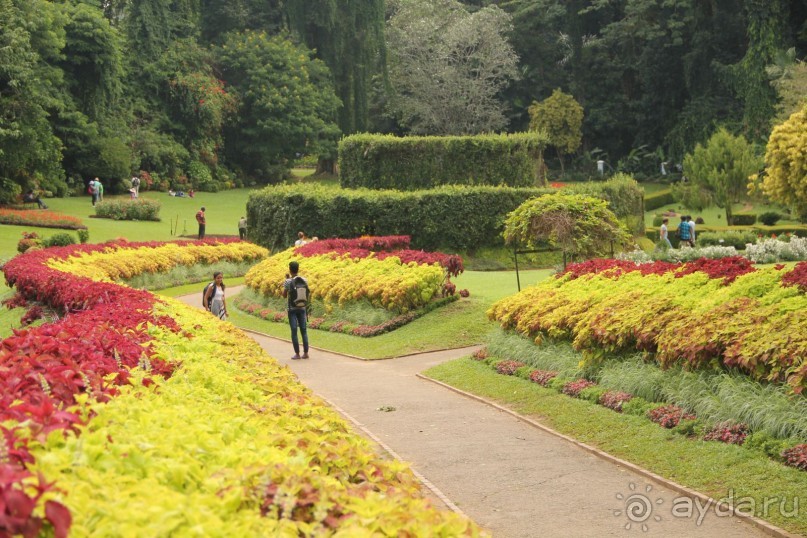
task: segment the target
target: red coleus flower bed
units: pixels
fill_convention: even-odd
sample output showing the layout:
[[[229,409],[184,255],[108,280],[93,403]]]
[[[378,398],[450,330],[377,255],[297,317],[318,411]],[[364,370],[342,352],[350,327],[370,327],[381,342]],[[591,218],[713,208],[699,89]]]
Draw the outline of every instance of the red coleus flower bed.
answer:
[[[719,259],[712,259],[702,258],[684,264],[680,264],[661,261],[643,264],[639,264],[627,260],[605,259],[595,259],[567,266],[567,270],[557,277],[569,274],[572,280],[588,274],[596,274],[616,278],[625,273],[638,271],[643,275],[655,274],[660,275],[671,272],[678,278],[697,272],[702,272],[714,279],[722,278],[724,284],[731,284],[737,277],[755,270],[752,264],[748,259],[738,256],[732,256]]]
[[[505,375],[512,375],[520,368],[525,365],[523,362],[511,360],[505,360],[498,362],[495,366],[496,371],[500,374]]]
[[[710,278],[715,279],[722,278],[724,285],[732,283],[737,277],[754,271],[752,264],[748,259],[738,256],[733,256],[716,259],[711,259],[701,258],[685,264],[676,272],[676,277],[681,277],[698,271],[706,273]]]
[[[531,381],[536,383],[542,386],[546,386],[551,380],[557,377],[558,373],[553,371],[535,370],[531,372],[529,377]]]
[[[750,432],[747,424],[740,423],[738,424],[719,424],[710,429],[704,436],[704,440],[710,441],[718,441],[730,444],[742,445]]]
[[[352,239],[333,239],[313,241],[305,245],[296,248],[295,252],[305,257],[324,255],[330,255],[336,257],[346,255],[352,258],[365,258],[374,253],[375,257],[380,260],[393,256],[400,258],[402,263],[432,264],[437,263],[446,270],[449,276],[457,276],[464,271],[462,258],[457,255],[450,255],[438,252],[429,252],[409,249],[410,236],[369,236]]]
[[[86,229],[86,227],[79,218],[54,212],[47,210],[19,210],[4,208],[0,208],[0,224],[67,229]]]
[[[670,429],[678,426],[681,420],[693,420],[696,418],[694,415],[686,413],[682,408],[674,405],[664,405],[648,411],[647,415],[650,420],[666,428]]]
[[[578,380],[569,382],[564,385],[561,392],[564,394],[574,397],[576,397],[585,389],[596,385],[596,383],[583,379]]]
[[[310,257],[324,254],[336,251],[343,252],[354,250],[363,250],[375,252],[402,250],[408,249],[410,245],[411,237],[406,235],[400,236],[367,236],[350,239],[343,239],[337,238],[312,241],[302,246],[296,248],[295,252],[305,257]]]
[[[181,328],[170,318],[153,314],[155,297],[149,293],[113,284],[93,281],[83,277],[71,277],[46,265],[50,258],[64,258],[80,252],[92,252],[123,246],[160,246],[162,242],[133,244],[117,242],[103,245],[77,245],[33,251],[13,258],[3,267],[7,283],[16,287],[18,295],[6,302],[10,306],[26,305],[30,302],[42,303],[64,316],[59,321],[17,331],[0,345],[0,422],[26,423],[31,436],[43,439],[53,430],[73,429],[82,420],[79,416],[65,410],[76,403],[76,394],[88,393],[101,403],[118,394],[118,387],[130,381],[130,369],[140,366],[154,375],[170,376],[176,366],[155,357],[150,345],[149,325],[161,326],[174,332]],[[23,465],[33,459],[27,448],[27,439],[12,434],[15,430],[4,428],[0,458],[0,529],[27,535],[37,534],[44,521],[33,515],[33,508],[48,486],[40,476],[40,489],[32,497],[23,490],[21,481],[31,476]],[[57,536],[64,536],[71,520],[65,507],[49,501],[45,507],[46,518]]]
[[[781,453],[785,464],[807,472],[807,444],[800,444],[785,450]]]
[[[783,275],[781,282],[783,286],[796,286],[803,292],[807,292],[807,262],[800,262],[795,266],[793,270]]]
[[[620,391],[608,391],[601,396],[598,403],[603,406],[618,412],[622,412],[622,407],[624,403],[630,401],[633,397],[631,394]]]
[[[641,264],[626,260],[606,259],[594,259],[579,263],[569,264],[565,272],[557,276],[569,275],[573,280],[587,274],[604,274],[617,279],[623,273],[638,271],[644,275],[653,274],[659,275],[670,272],[682,266],[679,264],[660,261],[651,263]]]

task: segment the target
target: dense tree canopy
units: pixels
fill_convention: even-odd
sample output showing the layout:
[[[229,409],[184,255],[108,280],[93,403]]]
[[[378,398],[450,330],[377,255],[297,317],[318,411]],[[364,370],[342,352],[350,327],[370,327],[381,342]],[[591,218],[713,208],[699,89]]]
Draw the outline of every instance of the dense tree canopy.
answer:
[[[762,163],[757,157],[753,148],[743,136],[735,136],[721,128],[704,145],[698,144],[693,152],[685,157],[684,164],[687,176],[691,183],[691,189],[695,189],[697,198],[686,200],[689,207],[699,209],[696,200],[707,200],[725,209],[727,224],[732,224],[732,204],[736,203],[745,194],[749,180],[760,168]]]
[[[505,125],[504,104],[497,98],[498,94],[516,74],[517,57],[503,35],[511,29],[510,18],[505,12],[493,6],[470,13],[456,0],[395,0],[387,30],[392,91],[389,108],[402,124],[414,133],[452,135],[472,134],[501,130]]]

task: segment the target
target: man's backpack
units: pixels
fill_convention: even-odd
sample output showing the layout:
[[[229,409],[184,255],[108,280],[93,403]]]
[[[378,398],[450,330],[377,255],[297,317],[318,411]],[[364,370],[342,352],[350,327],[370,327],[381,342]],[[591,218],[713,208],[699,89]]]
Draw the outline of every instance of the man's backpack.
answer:
[[[210,309],[210,305],[206,303],[206,297],[209,289],[214,286],[215,282],[210,282],[205,286],[203,290],[202,303],[203,307],[204,307],[209,310]],[[212,294],[211,296],[211,301],[212,299]]]
[[[289,306],[295,308],[307,308],[309,304],[310,294],[308,286],[305,280],[302,277],[296,276],[291,281],[291,285],[289,293]]]

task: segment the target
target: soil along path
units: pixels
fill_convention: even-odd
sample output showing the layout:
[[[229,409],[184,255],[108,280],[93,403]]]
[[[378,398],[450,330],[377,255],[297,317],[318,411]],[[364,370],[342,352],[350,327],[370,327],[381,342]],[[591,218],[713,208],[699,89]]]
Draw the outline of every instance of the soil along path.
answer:
[[[289,360],[292,353],[290,342],[249,332],[269,354],[291,368],[305,385],[340,409],[398,455],[472,519],[498,537],[568,536],[581,537],[623,536],[736,537],[767,535],[762,531],[732,516],[718,516],[713,507],[709,508],[624,467],[601,459],[563,439],[524,423],[509,414],[415,376],[427,368],[470,353],[469,349],[433,352],[384,361],[364,361],[312,348],[309,360]],[[198,295],[180,298],[189,304],[198,305]],[[688,502],[692,517],[682,516]],[[316,330],[309,335],[316,343]]]

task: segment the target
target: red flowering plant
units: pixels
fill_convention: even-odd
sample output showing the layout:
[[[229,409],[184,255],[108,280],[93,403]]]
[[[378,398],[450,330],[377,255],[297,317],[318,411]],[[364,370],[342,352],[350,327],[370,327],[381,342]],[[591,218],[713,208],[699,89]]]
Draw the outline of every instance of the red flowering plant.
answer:
[[[79,229],[86,229],[86,227],[79,218],[54,212],[49,210],[18,210],[6,208],[0,208],[0,224],[4,224],[22,226],[30,226],[78,230]]]
[[[716,259],[701,258],[685,264],[677,270],[675,276],[679,278],[697,271],[706,273],[710,278],[715,279],[722,278],[724,286],[730,284],[739,276],[755,271],[752,262],[746,258],[739,256],[732,256]]]
[[[804,471],[807,471],[807,444],[800,444],[791,448],[784,450],[781,455],[786,465],[791,466]]]
[[[781,283],[784,287],[794,286],[798,287],[800,291],[807,292],[807,262],[799,262],[792,270],[782,276]]]
[[[711,441],[717,441],[730,444],[742,445],[750,432],[747,424],[741,423],[738,424],[724,423],[713,426],[704,436],[704,440]]]
[[[504,360],[499,362],[495,366],[497,373],[504,375],[512,375],[520,368],[526,364],[520,361],[510,360]]]
[[[564,394],[575,397],[579,396],[580,392],[585,389],[596,385],[596,383],[583,379],[578,380],[569,382],[564,385],[561,392]]]
[[[618,412],[622,412],[622,407],[624,403],[629,401],[634,397],[631,394],[620,391],[608,391],[601,396],[598,403],[603,406]]]
[[[681,420],[695,420],[695,415],[687,413],[680,407],[673,405],[665,405],[649,410],[647,414],[649,419],[665,428],[671,429],[677,426]]]
[[[529,377],[531,381],[536,383],[542,386],[546,386],[551,380],[557,377],[558,373],[553,371],[535,370],[531,372]]]

